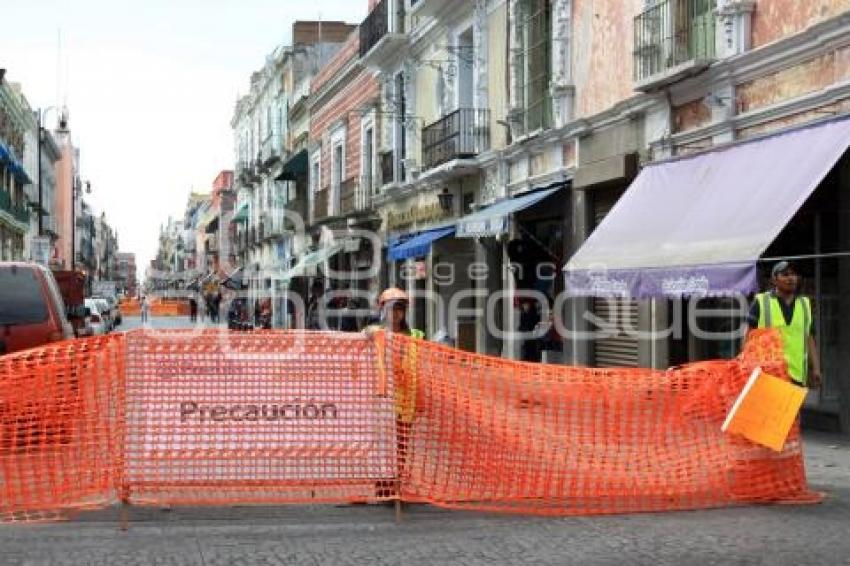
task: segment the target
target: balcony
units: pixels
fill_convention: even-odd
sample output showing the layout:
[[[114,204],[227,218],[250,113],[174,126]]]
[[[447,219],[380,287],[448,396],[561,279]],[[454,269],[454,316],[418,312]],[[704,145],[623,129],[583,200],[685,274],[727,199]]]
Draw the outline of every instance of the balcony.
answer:
[[[634,29],[634,77],[639,91],[650,92],[700,72],[710,65],[715,57],[716,15],[716,0],[660,0],[635,18]]]
[[[249,186],[259,180],[258,172],[253,161],[239,161],[237,164],[237,176],[243,185]]]
[[[0,190],[0,209],[6,212],[14,218],[18,222],[25,224],[29,224],[30,220],[30,210],[25,206],[20,206],[13,204],[10,193],[4,190]]]
[[[271,167],[276,163],[282,159],[282,151],[279,144],[272,135],[269,135],[262,145],[260,153],[260,160],[264,168],[267,169]]]
[[[341,183],[339,192],[340,196],[340,208],[339,206],[340,215],[345,216],[353,213],[357,211],[356,203],[358,187],[354,178],[350,178]]]
[[[360,37],[360,54],[361,62],[368,67],[377,68],[384,67],[404,57],[405,49],[402,49],[407,42],[404,27],[404,0],[381,0],[361,24],[359,29]]]
[[[483,109],[459,109],[422,129],[422,155],[423,169],[427,170],[456,159],[471,158],[488,149],[490,144],[489,118],[489,110]]]

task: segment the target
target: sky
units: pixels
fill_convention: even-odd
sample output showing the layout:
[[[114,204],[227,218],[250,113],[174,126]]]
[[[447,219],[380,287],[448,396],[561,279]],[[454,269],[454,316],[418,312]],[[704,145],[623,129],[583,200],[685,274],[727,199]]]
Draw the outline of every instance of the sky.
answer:
[[[110,223],[117,229],[121,251],[136,252],[140,278],[156,251],[159,228],[170,216],[181,217],[190,191],[207,192],[219,171],[233,168],[233,139],[230,123],[236,98],[248,91],[250,73],[262,67],[266,56],[278,45],[290,43],[293,21],[315,19],[360,22],[367,14],[367,0],[19,0],[1,0],[4,24],[0,40],[0,68],[7,68],[6,81],[20,83],[33,109],[67,105],[73,139],[81,153],[81,177],[91,183],[92,193],[88,198],[97,212],[104,211]],[[55,127],[56,111],[46,113],[45,125]]]

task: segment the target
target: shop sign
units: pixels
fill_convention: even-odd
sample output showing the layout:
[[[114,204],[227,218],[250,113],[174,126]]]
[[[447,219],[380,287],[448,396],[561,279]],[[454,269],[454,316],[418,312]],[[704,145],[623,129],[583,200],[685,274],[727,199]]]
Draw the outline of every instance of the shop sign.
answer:
[[[31,260],[48,268],[51,257],[51,243],[49,238],[44,236],[32,236],[30,240],[30,250]]]
[[[391,231],[417,224],[428,224],[448,218],[450,213],[444,211],[437,201],[427,205],[411,207],[399,213],[392,212],[388,213],[387,220],[387,229]]]

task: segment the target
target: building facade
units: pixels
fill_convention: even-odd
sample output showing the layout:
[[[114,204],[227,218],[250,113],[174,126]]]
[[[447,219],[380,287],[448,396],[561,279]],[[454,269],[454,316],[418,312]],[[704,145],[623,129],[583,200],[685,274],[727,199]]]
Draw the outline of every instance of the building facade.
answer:
[[[139,291],[138,285],[136,261],[136,257],[134,253],[120,252],[116,254],[116,266],[117,270],[115,279],[119,285],[119,290],[124,296],[131,297],[136,297]]]
[[[33,130],[33,118],[31,110],[17,87],[7,82],[5,78],[5,69],[0,69],[0,261],[25,260],[26,238],[30,229],[31,213],[28,197],[32,181],[26,163],[28,138]]]
[[[307,105],[313,76],[332,58],[354,27],[342,22],[299,22],[292,25],[293,45],[278,47],[268,58],[264,67],[251,75],[250,92],[238,101],[231,123],[234,133],[236,156],[235,179],[236,209],[230,220],[235,227],[233,257],[242,267],[241,283],[250,290],[252,304],[257,298],[271,296],[274,326],[290,325],[290,315],[283,310],[289,282],[281,275],[292,266],[294,256],[305,244],[302,232],[293,223],[301,225],[307,212],[306,153],[310,120]]]

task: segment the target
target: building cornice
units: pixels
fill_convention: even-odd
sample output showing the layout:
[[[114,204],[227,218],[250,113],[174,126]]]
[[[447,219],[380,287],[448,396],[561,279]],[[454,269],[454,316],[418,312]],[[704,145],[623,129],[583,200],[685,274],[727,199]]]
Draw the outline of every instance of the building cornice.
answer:
[[[732,116],[727,120],[677,134],[652,143],[651,147],[655,150],[674,146],[684,146],[717,136],[799,115],[808,112],[820,110],[830,105],[848,100],[850,96],[850,80],[829,87],[811,94],[799,97],[745,113]],[[835,116],[842,115],[837,110]]]
[[[798,65],[846,46],[850,45],[850,11],[812,26],[801,32],[766,45],[714,63],[701,74],[683,81],[670,87],[671,98],[674,105],[680,105],[704,96],[719,85],[745,83]]]

